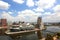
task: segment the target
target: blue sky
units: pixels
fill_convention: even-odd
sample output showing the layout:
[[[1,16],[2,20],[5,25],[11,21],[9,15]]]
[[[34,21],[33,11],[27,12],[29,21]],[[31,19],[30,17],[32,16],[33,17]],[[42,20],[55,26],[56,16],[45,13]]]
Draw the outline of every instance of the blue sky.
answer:
[[[59,19],[60,15],[60,12],[59,14],[60,8],[60,0],[0,0],[0,16],[1,14],[0,18],[5,18],[9,21],[21,21],[32,22],[36,22],[37,21],[37,17],[42,16],[42,20],[45,22],[60,22],[60,17]]]

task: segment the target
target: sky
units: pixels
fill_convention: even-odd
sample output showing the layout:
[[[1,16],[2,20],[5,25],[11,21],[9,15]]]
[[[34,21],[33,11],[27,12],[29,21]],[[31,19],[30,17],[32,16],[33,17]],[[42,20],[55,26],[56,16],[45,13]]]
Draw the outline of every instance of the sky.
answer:
[[[60,22],[60,0],[0,0],[0,20],[1,18],[5,18],[9,21],[13,21],[11,22],[15,21],[19,21],[32,22],[36,22],[38,17],[42,17],[42,21],[45,22]]]

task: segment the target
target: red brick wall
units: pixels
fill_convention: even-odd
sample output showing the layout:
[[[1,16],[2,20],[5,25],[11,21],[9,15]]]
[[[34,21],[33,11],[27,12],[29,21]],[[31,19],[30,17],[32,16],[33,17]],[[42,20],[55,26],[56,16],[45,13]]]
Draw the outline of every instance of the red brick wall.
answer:
[[[2,26],[1,19],[0,20],[0,28]]]
[[[7,26],[7,20],[5,19],[1,19],[2,26]]]

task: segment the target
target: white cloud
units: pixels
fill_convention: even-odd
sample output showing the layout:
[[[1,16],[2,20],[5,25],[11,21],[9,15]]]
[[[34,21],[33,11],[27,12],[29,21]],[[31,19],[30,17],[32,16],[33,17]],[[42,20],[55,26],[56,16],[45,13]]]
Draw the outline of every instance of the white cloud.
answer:
[[[11,16],[9,12],[4,12],[6,11],[2,12],[2,18],[3,18],[7,19],[8,23],[10,20],[10,22],[19,21],[24,21],[24,16],[23,15],[19,15],[15,17]]]
[[[44,15],[51,15],[53,13],[49,12],[45,12]]]
[[[36,2],[36,6],[47,9],[47,8],[51,8],[54,4],[56,0],[51,1],[53,0],[38,0],[40,1]]]
[[[18,12],[20,15],[29,16],[37,15],[34,11],[30,10],[25,10],[21,12]]]
[[[44,12],[44,9],[39,7],[35,8],[37,9],[32,9],[36,12]]]
[[[19,15],[15,17],[11,16],[9,12],[5,12],[5,10],[2,14],[2,18],[4,18],[8,20],[8,22],[11,21],[11,22],[18,21],[24,21],[24,16],[23,15]]]
[[[10,14],[14,14],[12,12],[8,12]]]
[[[57,5],[53,8],[54,12],[60,12],[60,5]]]
[[[54,12],[54,13],[49,15],[49,16],[44,17],[43,20],[43,21],[48,22],[60,22],[60,5],[57,5],[53,8]]]
[[[60,13],[55,13],[51,14],[47,16],[43,17],[43,21],[46,22],[60,22]]]
[[[35,2],[33,0],[27,0],[26,4],[29,7],[37,6],[37,8],[30,10],[27,9],[26,10],[18,12],[18,15],[16,17],[14,17],[9,14],[12,14],[12,12],[3,12],[3,14],[2,14],[2,18],[7,18],[9,21],[28,21],[28,22],[36,22],[37,21],[37,17],[40,16],[43,14],[39,12],[44,12],[44,9],[48,9],[48,8],[51,8],[53,6],[56,0],[54,0],[52,1],[52,0],[39,0],[39,1]],[[43,17],[43,21],[45,21],[45,22],[56,22],[57,20],[60,20],[59,16],[60,17],[60,14],[59,13],[52,14],[50,12],[45,12],[44,15],[47,15],[47,16]],[[8,9],[10,5],[7,3],[6,2],[0,1],[1,3],[0,3],[0,6],[1,6],[0,8],[3,7],[3,10],[5,8]],[[15,2],[19,3],[19,4],[23,4],[24,3],[24,0],[13,0]],[[60,6],[58,7],[57,8],[55,7],[55,9],[54,10],[57,9],[57,10],[60,8]],[[32,10],[34,10],[33,12]],[[37,12],[36,14],[35,12]],[[34,12],[34,11],[36,11]],[[6,3],[6,4],[5,4]],[[7,5],[6,4],[7,4]],[[49,16],[48,15],[49,15]],[[57,19],[56,19],[57,18]]]
[[[10,4],[6,3],[8,2],[0,1],[0,9],[8,9],[10,6]]]
[[[33,10],[38,13],[40,12],[44,12],[45,10],[43,9],[49,9],[55,5],[53,4],[57,1],[55,0],[51,1],[53,0],[38,0],[40,1],[36,1],[35,0],[34,5],[38,7],[33,9]]]
[[[36,13],[31,10],[25,10],[21,12],[17,12],[20,13],[18,14],[24,16],[25,19],[23,20],[30,22],[34,22],[38,19],[36,18],[42,14],[40,13]],[[27,17],[26,18],[26,16],[27,16]]]
[[[14,10],[16,11],[12,10],[7,12],[10,14],[14,14],[18,11]]]
[[[11,16],[8,12],[3,12],[2,14],[2,18],[5,18],[9,21],[13,21],[11,22],[15,21],[19,21],[32,22],[36,22],[37,21],[37,17],[43,15],[40,13],[36,13],[30,10],[25,10],[21,12],[18,12],[18,15],[15,17]],[[59,13],[55,13],[51,14],[50,12],[45,12],[45,15],[48,15],[43,17],[43,22],[60,22],[60,11]]]
[[[40,13],[36,13],[31,10],[25,10],[21,12],[18,12],[18,15],[14,17],[9,14],[12,14],[12,12],[3,12],[2,14],[2,18],[5,18],[9,21],[13,21],[11,22],[16,21],[21,21],[30,22],[34,22],[38,19],[36,18],[42,14]]]
[[[18,16],[14,17],[14,21],[19,21],[32,22],[36,22],[37,21],[37,17],[43,15],[40,13],[36,13],[30,10],[26,10],[22,12],[20,12]],[[47,16],[43,17],[43,21],[46,22],[60,22],[60,14],[59,13],[55,13],[51,14],[50,12],[45,12],[45,15]]]
[[[32,0],[27,0],[26,4],[29,8],[30,7],[34,6],[34,1]]]
[[[22,4],[24,3],[24,0],[12,0],[17,3]]]
[[[14,17],[9,14],[9,13],[4,11],[2,14],[2,18],[4,18],[8,20],[9,21],[13,21],[14,19]]]
[[[15,17],[12,16],[8,13],[10,12],[3,12],[2,14],[2,18],[5,18],[9,21],[13,21],[11,22],[15,21],[19,21],[32,22],[36,22],[37,21],[37,17],[42,15],[42,13],[36,13],[33,11],[29,10],[25,10],[21,12],[18,12],[18,15]],[[50,12],[45,12],[46,17],[45,15],[43,18],[43,22],[60,22],[60,12],[55,13],[51,14]]]

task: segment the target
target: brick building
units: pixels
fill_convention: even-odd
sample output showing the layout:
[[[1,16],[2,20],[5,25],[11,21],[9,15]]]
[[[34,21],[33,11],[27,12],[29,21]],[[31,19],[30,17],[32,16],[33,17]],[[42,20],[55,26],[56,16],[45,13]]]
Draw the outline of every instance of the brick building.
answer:
[[[2,27],[3,26],[7,26],[7,20],[5,19],[0,19],[0,26]]]
[[[2,26],[1,19],[0,20],[0,28]]]

